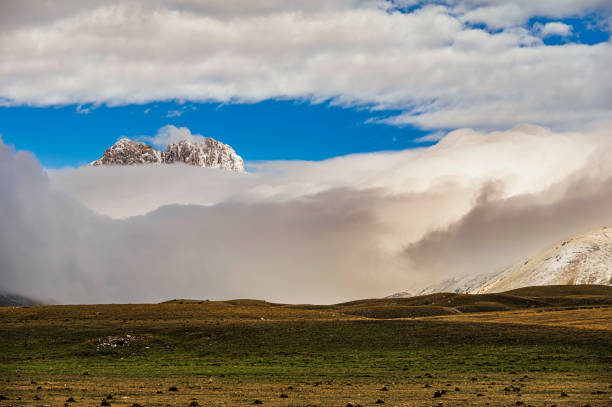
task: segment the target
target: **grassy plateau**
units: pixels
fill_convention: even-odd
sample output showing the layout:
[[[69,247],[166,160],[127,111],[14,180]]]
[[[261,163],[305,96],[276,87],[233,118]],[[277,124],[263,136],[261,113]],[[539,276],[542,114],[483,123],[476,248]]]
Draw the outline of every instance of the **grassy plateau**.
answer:
[[[326,306],[274,304],[255,300],[212,301],[178,300],[155,304],[0,307],[0,406],[248,406],[373,406],[612,406],[612,286],[551,286],[526,288],[499,294],[469,295],[444,293],[403,299],[373,299]]]

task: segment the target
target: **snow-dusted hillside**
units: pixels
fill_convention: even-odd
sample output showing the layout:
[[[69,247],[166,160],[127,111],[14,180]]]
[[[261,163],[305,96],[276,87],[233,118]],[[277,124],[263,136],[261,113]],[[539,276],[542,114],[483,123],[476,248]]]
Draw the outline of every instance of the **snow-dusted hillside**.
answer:
[[[182,140],[177,143],[172,143],[168,145],[165,152],[160,151],[145,143],[131,140],[127,138],[122,138],[104,152],[103,157],[90,164],[94,166],[103,165],[125,165],[158,163],[165,164],[180,163],[209,168],[218,168],[238,172],[245,172],[244,162],[240,156],[236,154],[233,148],[216,140],[207,137],[203,142],[187,140]]]
[[[456,278],[412,292],[399,292],[390,297],[404,297],[441,292],[469,293],[473,294],[505,291],[526,286],[555,285],[594,284],[612,285],[612,228],[604,227],[561,242],[539,254],[515,266],[499,271],[474,277]]]

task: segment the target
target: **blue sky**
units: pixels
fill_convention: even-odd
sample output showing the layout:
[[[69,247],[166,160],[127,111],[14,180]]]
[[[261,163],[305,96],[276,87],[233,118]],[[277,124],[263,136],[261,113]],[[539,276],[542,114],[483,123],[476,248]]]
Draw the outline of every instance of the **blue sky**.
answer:
[[[80,166],[100,157],[102,153],[120,137],[153,136],[161,126],[169,124],[179,127],[188,127],[191,132],[214,138],[231,145],[246,161],[287,159],[318,160],[347,154],[385,150],[400,150],[432,143],[416,143],[412,140],[429,133],[411,126],[400,127],[366,122],[371,117],[384,117],[394,112],[343,108],[331,106],[327,103],[316,104],[288,101],[265,101],[251,104],[187,103],[168,102],[113,107],[101,106],[89,109],[88,113],[78,113],[78,106],[72,105],[61,107],[0,107],[0,132],[5,143],[13,144],[18,149],[33,151],[46,168],[60,168],[64,166]]]

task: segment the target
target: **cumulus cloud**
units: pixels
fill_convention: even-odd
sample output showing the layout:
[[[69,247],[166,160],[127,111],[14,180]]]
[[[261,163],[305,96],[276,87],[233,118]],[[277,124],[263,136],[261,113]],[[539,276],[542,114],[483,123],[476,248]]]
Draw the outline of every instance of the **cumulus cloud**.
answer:
[[[0,99],[4,105],[32,104],[37,105],[100,103],[114,104],[137,103],[171,99],[201,101],[254,102],[272,98],[306,99],[315,102],[329,101],[342,106],[365,106],[373,109],[396,108],[404,113],[386,121],[396,125],[411,124],[426,128],[457,128],[466,126],[492,129],[507,128],[519,122],[531,122],[563,129],[578,128],[585,123],[607,118],[612,107],[612,46],[609,42],[595,45],[575,44],[551,48],[520,25],[534,14],[557,18],[594,11],[608,17],[612,11],[609,1],[525,1],[499,2],[480,0],[423,2],[408,14],[397,8],[416,3],[377,0],[297,1],[270,0],[237,4],[233,1],[196,2],[187,0],[125,1],[62,1],[48,5],[27,1],[3,2],[0,24],[0,71]],[[492,32],[471,28],[469,22],[482,22],[501,30]]]
[[[550,23],[543,24],[539,23],[534,26],[534,30],[541,36],[545,38],[552,36],[559,36],[564,37],[568,36],[572,34],[572,26],[564,23],[558,22],[548,22]]]
[[[138,140],[150,142],[156,146],[164,148],[171,143],[176,143],[182,140],[187,140],[197,142],[204,142],[206,138],[199,134],[192,134],[188,127],[178,127],[171,125],[166,125],[158,130],[157,134],[151,137],[147,136],[138,137]]]
[[[523,125],[504,132],[483,133],[470,130],[452,131],[435,146],[402,152],[353,155],[319,162],[255,162],[252,173],[242,174],[184,166],[85,167],[44,172],[33,155],[0,145],[0,288],[39,298],[52,298],[60,302],[103,302],[154,301],[182,297],[221,299],[247,297],[286,302],[329,302],[386,295],[404,289],[415,289],[451,275],[506,267],[507,263],[571,234],[609,222],[612,167],[605,158],[610,155],[609,131],[584,133],[556,133],[541,127]]]

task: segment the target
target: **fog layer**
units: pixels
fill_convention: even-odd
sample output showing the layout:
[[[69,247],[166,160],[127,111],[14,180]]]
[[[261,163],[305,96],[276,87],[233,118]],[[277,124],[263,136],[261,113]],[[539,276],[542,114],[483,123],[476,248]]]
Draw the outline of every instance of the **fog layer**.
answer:
[[[555,133],[537,126],[520,126],[507,131],[484,134],[468,130],[455,131],[431,148],[401,152],[355,155],[319,162],[278,162],[248,163],[251,172],[244,174],[183,166],[86,167],[45,172],[35,157],[0,143],[0,285],[5,290],[66,303],[158,301],[173,298],[200,298],[221,299],[245,297],[285,302],[326,303],[358,298],[382,296],[436,282],[450,276],[498,270],[568,236],[610,222],[612,214],[609,203],[612,196],[612,169],[605,158],[611,151],[606,130],[583,133]]]

